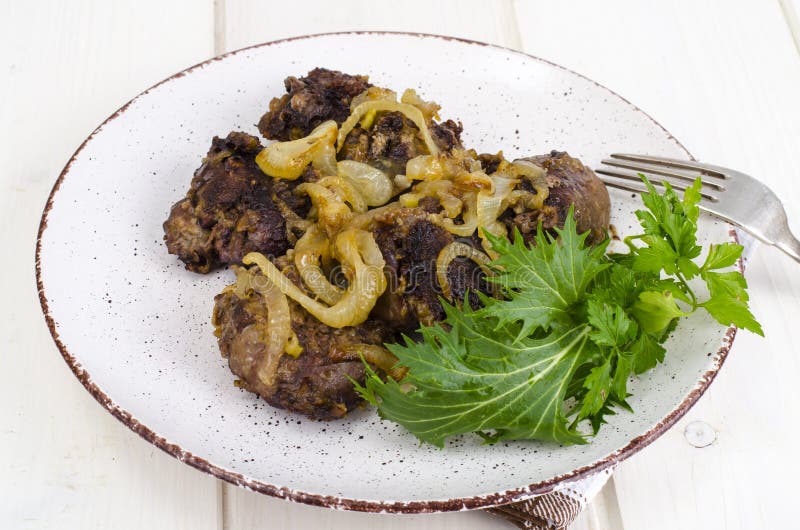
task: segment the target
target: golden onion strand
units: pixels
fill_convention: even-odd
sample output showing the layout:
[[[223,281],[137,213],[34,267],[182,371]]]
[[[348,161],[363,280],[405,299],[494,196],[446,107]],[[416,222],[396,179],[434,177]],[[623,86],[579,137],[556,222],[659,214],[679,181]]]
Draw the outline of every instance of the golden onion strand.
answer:
[[[417,127],[424,142],[430,154],[438,154],[439,150],[432,138],[423,113],[416,107],[412,105],[384,99],[365,101],[357,105],[351,112],[350,116],[342,124],[338,132],[337,147],[337,151],[343,147],[346,137],[367,114],[373,112],[400,112],[413,122]]]
[[[256,163],[263,172],[271,177],[290,180],[296,180],[305,170],[309,163],[327,175],[336,174],[336,151],[334,147],[338,128],[335,121],[329,120],[319,125],[306,137],[291,141],[273,143],[264,148],[256,157]]]
[[[338,361],[357,361],[362,359],[376,366],[385,372],[396,381],[402,380],[408,371],[407,367],[397,366],[398,358],[383,346],[364,343],[357,343],[355,344],[350,344],[331,352],[331,356]]]
[[[350,284],[337,303],[331,306],[327,306],[309,297],[282,273],[261,253],[249,253],[243,258],[243,263],[257,265],[263,275],[270,279],[284,294],[297,302],[322,323],[335,328],[357,325],[365,321],[380,295],[385,291],[387,282],[383,270],[385,263],[381,253],[371,233],[360,230],[349,229],[341,232],[336,238],[334,245],[335,254],[342,265],[347,267],[351,273]]]
[[[443,294],[448,300],[453,300],[448,275],[449,267],[453,260],[458,257],[467,257],[476,263],[485,274],[489,275],[493,274],[489,266],[491,262],[490,258],[485,254],[473,247],[462,242],[452,242],[447,245],[439,252],[436,262],[436,277]]]
[[[328,279],[320,266],[320,259],[324,256],[329,257],[330,253],[328,239],[325,235],[316,225],[312,225],[295,245],[294,262],[300,276],[306,286],[320,299],[331,306],[340,300],[344,292],[342,288],[330,283]]]

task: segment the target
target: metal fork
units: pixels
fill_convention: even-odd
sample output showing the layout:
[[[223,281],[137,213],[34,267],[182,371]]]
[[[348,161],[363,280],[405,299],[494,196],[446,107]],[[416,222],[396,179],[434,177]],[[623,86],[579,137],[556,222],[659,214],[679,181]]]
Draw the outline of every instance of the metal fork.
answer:
[[[790,231],[785,211],[778,197],[766,186],[752,177],[735,170],[708,164],[647,155],[625,154],[611,154],[611,158],[602,161],[603,166],[595,170],[605,184],[620,189],[640,192],[647,191],[637,173],[644,173],[654,185],[663,185],[662,182],[669,182],[675,189],[684,190],[699,176],[702,181],[700,208],[741,228],[763,242],[776,247],[800,263],[800,242]]]

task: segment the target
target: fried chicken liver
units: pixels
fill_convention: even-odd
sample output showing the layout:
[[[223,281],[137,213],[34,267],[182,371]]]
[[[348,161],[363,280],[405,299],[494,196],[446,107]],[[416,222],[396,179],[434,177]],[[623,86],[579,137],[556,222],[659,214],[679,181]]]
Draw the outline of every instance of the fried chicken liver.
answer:
[[[293,213],[304,216],[308,208],[307,200],[294,196],[292,190],[302,179],[292,182],[275,180],[263,174],[255,162],[255,156],[262,148],[258,138],[242,132],[232,132],[225,138],[214,137],[210,149],[201,166],[196,170],[186,197],[172,206],[169,217],[163,224],[168,252],[176,255],[186,264],[186,268],[195,272],[206,273],[221,265],[241,263],[242,257],[249,252],[260,252],[269,256],[279,256],[285,253],[290,244],[284,215]]]

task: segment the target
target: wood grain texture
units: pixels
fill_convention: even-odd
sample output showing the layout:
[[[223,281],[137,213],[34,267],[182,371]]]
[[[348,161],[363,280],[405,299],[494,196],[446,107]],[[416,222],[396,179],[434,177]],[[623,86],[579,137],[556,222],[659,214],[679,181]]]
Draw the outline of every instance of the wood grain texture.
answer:
[[[397,530],[409,528],[425,530],[494,530],[510,528],[507,522],[497,517],[478,512],[414,515],[367,514],[363,513],[339,511],[290,503],[234,487],[227,487],[225,499],[225,529],[274,529],[297,530],[315,528],[337,530]],[[585,530],[580,526],[576,526],[576,530]]]
[[[782,197],[797,197],[790,175],[796,164],[791,156],[773,156],[791,152],[800,137],[798,88],[800,84],[800,57],[794,48],[792,38],[778,1],[745,0],[696,2],[689,0],[670,2],[623,0],[599,3],[588,1],[573,3],[519,0],[515,3],[524,50],[573,69],[607,86],[647,112],[674,134],[697,158],[733,167],[756,176],[772,187]],[[800,228],[800,202],[786,201],[787,211],[796,228]],[[570,24],[547,24],[545,20],[568,20]],[[764,155],[770,156],[770,165],[764,165]]]
[[[441,34],[479,40],[518,49],[520,42],[515,23],[513,6],[510,0],[494,0],[489,2],[477,0],[446,0],[434,2],[422,0],[410,0],[399,3],[388,0],[349,0],[334,3],[324,0],[304,0],[300,9],[297,4],[283,4],[262,2],[258,0],[224,0],[225,10],[225,47],[229,50],[287,37],[316,33],[360,30],[404,31]]]
[[[7,3],[0,24],[0,168],[0,236],[6,269],[0,281],[6,301],[0,323],[3,368],[0,372],[0,471],[0,528],[19,529],[129,529],[156,528],[217,529],[221,520],[216,482],[167,456],[131,432],[98,405],[71,374],[52,341],[41,314],[35,285],[33,255],[39,218],[50,188],[67,160],[91,130],[129,98],[169,74],[210,55],[213,44],[211,11],[198,2],[166,5],[153,1],[119,3],[82,1],[66,3]]]
[[[798,54],[800,54],[800,0],[778,0],[783,12],[784,17],[792,35]]]
[[[562,3],[518,1],[516,7],[524,49],[584,73],[630,99],[667,127],[699,159],[740,169],[766,182],[782,197],[795,232],[800,233],[800,193],[797,188],[796,151],[800,137],[800,60],[779,2],[750,1],[722,2],[643,2],[635,1]],[[787,500],[794,475],[800,474],[800,463],[791,456],[800,428],[795,420],[800,412],[800,394],[795,383],[800,375],[800,348],[794,336],[800,313],[800,277],[796,264],[773,248],[759,247],[747,265],[752,309],[765,327],[765,340],[741,331],[718,379],[688,416],[650,447],[622,464],[614,477],[624,528],[672,529],[676,528],[739,529],[796,527],[796,518]],[[691,421],[703,421],[716,430],[717,442],[700,450],[690,445],[682,432]],[[564,25],[534,24],[543,19],[572,21]],[[572,16],[579,7],[582,17]]]
[[[800,0],[557,1],[553,0],[405,2],[351,0],[286,3],[233,0],[106,2],[83,0],[69,3],[8,4],[0,21],[0,168],[0,230],[8,269],[0,285],[8,300],[0,320],[3,368],[0,378],[0,469],[2,473],[0,519],[2,528],[190,528],[194,529],[305,528],[391,529],[409,526],[428,529],[509,528],[506,523],[481,513],[410,516],[381,516],[337,512],[287,503],[221,484],[178,462],[140,440],[99,407],[70,374],[53,345],[40,314],[33,280],[33,245],[40,212],[55,177],[76,147],[99,122],[133,95],[167,75],[222,51],[288,36],[329,31],[360,30],[422,31],[476,39],[520,49],[559,63],[599,81],[637,104],[673,132],[697,158],[747,171],[770,185],[783,198],[795,233],[800,233],[800,204],[795,157],[800,140]],[[742,332],[716,382],[691,413],[657,442],[626,462],[572,530],[707,528],[712,529],[795,528],[790,478],[800,472],[800,463],[791,457],[800,427],[794,419],[800,414],[800,348],[793,333],[800,318],[800,276],[797,265],[772,248],[759,247],[747,265],[754,312],[765,326],[766,340]],[[688,444],[683,430],[692,421],[703,421],[716,432],[716,442],[699,449]]]

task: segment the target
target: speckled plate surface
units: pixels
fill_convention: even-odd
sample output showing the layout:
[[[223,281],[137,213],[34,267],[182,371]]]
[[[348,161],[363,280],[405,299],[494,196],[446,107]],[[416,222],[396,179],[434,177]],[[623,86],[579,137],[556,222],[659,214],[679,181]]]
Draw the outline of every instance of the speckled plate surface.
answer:
[[[255,124],[271,98],[284,92],[282,80],[320,66],[369,75],[373,82],[399,91],[409,86],[443,106],[442,116],[463,121],[465,144],[490,153],[502,149],[508,158],[565,149],[593,167],[612,150],[685,157],[689,155],[669,133],[630,103],[590,80],[558,66],[527,55],[487,45],[432,36],[405,34],[347,33],[284,40],[234,52],[183,71],[136,97],[94,131],[66,166],[55,185],[44,212],[37,247],[37,275],[43,310],[57,345],[77,377],[105,408],[149,441],[188,464],[236,484],[304,503],[367,511],[422,512],[484,507],[515,501],[608,466],[644,447],[674,423],[703,393],[726,356],[735,330],[723,330],[703,314],[692,317],[668,343],[667,363],[630,383],[634,413],[618,413],[590,445],[566,447],[524,442],[484,446],[476,436],[459,437],[442,450],[420,444],[400,427],[379,420],[373,409],[358,410],[344,421],[322,423],[282,412],[232,385],[234,378],[218,351],[210,322],[214,295],[234,278],[228,269],[204,276],[185,271],[181,263],[166,252],[161,225],[172,203],[183,195],[212,138],[235,129],[257,134]],[[639,199],[614,191],[612,221],[621,235],[632,232]],[[699,230],[702,244],[729,239],[729,226],[703,216]]]

